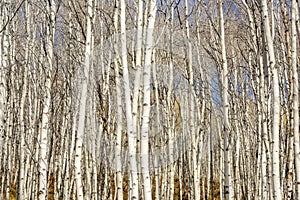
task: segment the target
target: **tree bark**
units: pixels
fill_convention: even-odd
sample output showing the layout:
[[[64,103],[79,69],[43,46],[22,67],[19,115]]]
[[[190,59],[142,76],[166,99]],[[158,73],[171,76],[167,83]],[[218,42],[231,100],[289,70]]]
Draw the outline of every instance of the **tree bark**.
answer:
[[[40,135],[40,148],[39,167],[39,171],[40,175],[39,180],[39,199],[44,200],[48,198],[48,166],[48,138],[50,127],[50,120],[51,114],[50,116],[51,94],[51,87],[53,63],[53,54],[54,50],[53,46],[55,30],[55,24],[56,4],[56,0],[47,1],[46,10],[47,10],[46,15],[46,41],[45,45],[46,55],[46,61],[47,65],[45,73],[46,78],[45,80],[44,97],[44,101],[42,115],[42,127]]]
[[[297,33],[296,26],[297,18],[299,21],[298,15],[299,15],[296,8],[297,6],[296,0],[292,0],[292,11],[291,32],[291,40],[292,38],[291,47],[291,57],[293,89],[293,114],[294,118],[293,118],[294,140],[294,156],[295,161],[296,189],[295,199],[299,199],[300,197],[300,152],[299,131],[299,82],[298,77],[297,56]]]
[[[124,88],[125,92],[126,122],[127,126],[128,148],[129,163],[130,179],[130,189],[129,199],[139,199],[139,194],[138,190],[139,186],[137,166],[136,151],[136,132],[133,126],[132,118],[133,118],[131,102],[131,93],[129,77],[128,66],[127,56],[126,25],[125,21],[126,19],[125,11],[126,7],[125,2],[126,1],[122,0],[120,2],[120,15],[121,37],[121,54],[123,70]]]
[[[149,3],[149,11],[147,28],[146,32],[145,45],[145,57],[143,75],[143,94],[144,92],[143,105],[142,125],[141,128],[141,166],[143,194],[145,200],[149,200],[152,199],[151,182],[149,163],[150,154],[149,149],[149,141],[150,119],[150,111],[151,107],[150,102],[150,94],[151,90],[150,86],[151,80],[151,67],[153,43],[153,36],[155,20],[156,12],[156,0],[151,0]]]
[[[230,139],[231,137],[230,133],[229,110],[228,86],[228,70],[226,54],[225,38],[225,34],[223,14],[223,0],[218,0],[219,20],[220,35],[221,51],[222,56],[221,60],[222,64],[221,75],[221,85],[222,107],[224,118],[223,126],[224,134],[224,146],[225,150],[224,154],[225,186],[225,199],[230,200],[234,198],[232,179],[231,168],[231,143]]]
[[[280,151],[279,141],[280,111],[280,95],[278,75],[278,66],[275,59],[274,47],[272,38],[270,25],[267,1],[266,0],[262,0],[261,3],[262,8],[263,24],[265,32],[264,36],[267,44],[267,49],[269,57],[269,61],[270,66],[269,67],[272,73],[272,95],[273,99],[272,112],[273,117],[272,128],[272,172],[273,198],[277,200],[283,199],[282,198],[280,183],[280,161],[279,157]]]
[[[83,69],[78,70],[82,73],[79,74],[80,80],[80,92],[79,113],[79,117],[75,149],[75,158],[74,162],[75,168],[75,176],[76,184],[77,200],[83,200],[84,196],[82,178],[82,151],[83,141],[85,134],[86,103],[88,98],[88,87],[91,59],[92,25],[92,10],[93,0],[87,0],[86,25],[87,26],[86,31],[85,52],[85,56]]]

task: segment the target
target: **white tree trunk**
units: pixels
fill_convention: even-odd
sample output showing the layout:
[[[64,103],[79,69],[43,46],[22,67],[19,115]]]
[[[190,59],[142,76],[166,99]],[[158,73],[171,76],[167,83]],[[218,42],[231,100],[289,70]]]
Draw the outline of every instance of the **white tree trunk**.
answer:
[[[1,161],[1,167],[0,172],[2,175],[0,186],[0,191],[2,196],[2,193],[4,197],[5,191],[5,174],[8,172],[5,172],[4,167],[6,163],[6,157],[7,153],[6,148],[7,139],[7,135],[5,132],[6,110],[7,87],[6,80],[6,72],[8,64],[8,48],[7,31],[5,28],[0,34],[0,65],[0,109],[0,138],[1,158],[0,163]],[[4,8],[0,10],[0,26],[1,28],[6,24],[4,23],[8,20],[8,16],[7,11],[5,4],[8,2],[5,1],[1,2],[1,7]]]
[[[82,200],[84,199],[81,168],[83,138],[85,134],[85,124],[86,108],[86,104],[88,96],[88,88],[87,90],[89,79],[89,75],[91,59],[92,25],[92,6],[93,0],[87,0],[86,24],[87,26],[86,30],[85,53],[85,59],[83,69],[79,70],[84,73],[79,74],[80,80],[80,87],[81,92],[80,93],[79,116],[78,126],[77,133],[75,151],[75,177],[76,183],[77,199]]]
[[[144,51],[143,44],[143,30],[146,29],[145,24],[143,24],[143,11],[145,16],[147,16],[147,9],[143,9],[144,3],[142,0],[139,0],[137,4],[138,8],[137,15],[136,33],[135,38],[132,43],[135,52],[135,62],[133,62],[133,66],[135,66],[134,82],[132,100],[132,122],[134,131],[136,136],[134,137],[139,138],[140,138],[140,118],[141,114],[140,111],[142,98],[140,97],[142,96],[141,91],[141,75],[142,69],[143,49]],[[137,160],[137,169],[140,170],[140,161],[141,157],[140,156],[136,158]],[[140,152],[140,139],[137,139],[137,151]],[[141,177],[138,177],[140,182]]]
[[[47,154],[48,148],[48,132],[50,128],[49,124],[50,122],[50,115],[51,93],[51,85],[53,62],[53,45],[55,30],[55,20],[56,4],[55,0],[47,1],[47,5],[46,20],[50,16],[49,20],[46,26],[46,42],[45,46],[47,59],[47,68],[45,72],[46,74],[45,86],[44,93],[44,101],[42,115],[42,127],[40,135],[40,145],[39,168],[40,175],[39,182],[39,200],[43,200],[47,199],[48,195],[47,187],[48,188],[47,182],[48,182],[47,178],[48,168],[48,158]]]
[[[122,167],[122,134],[123,122],[122,117],[123,119],[122,110],[122,93],[120,80],[119,76],[119,64],[116,58],[114,62],[115,74],[116,89],[117,107],[117,112],[116,139],[115,148],[116,148],[115,152],[116,158],[116,177],[117,199],[123,200],[123,189],[122,182],[123,184]],[[117,35],[118,29],[119,5],[118,1],[115,1],[114,20],[114,27]],[[115,39],[114,44],[115,57],[119,59],[119,54],[117,44],[117,39],[119,38],[113,38]]]
[[[138,191],[139,185],[138,181],[136,155],[136,132],[134,127],[133,126],[132,118],[131,97],[131,91],[130,87],[127,56],[126,35],[126,26],[125,19],[126,21],[125,10],[126,6],[125,4],[125,0],[121,0],[120,3],[120,8],[121,10],[120,15],[121,37],[121,52],[123,71],[124,85],[125,95],[126,117],[127,130],[128,140],[129,167],[130,175],[130,192],[129,199],[139,199],[139,195]]]
[[[156,11],[156,0],[151,0],[149,7],[148,24],[146,33],[145,52],[145,58],[143,76],[143,94],[144,92],[142,121],[141,132],[141,165],[142,181],[144,200],[148,200],[152,199],[151,190],[151,181],[149,163],[149,142],[150,120],[150,111],[151,107],[150,103],[151,69],[151,60],[153,45],[153,33],[155,21]]]
[[[22,93],[20,105],[20,121],[21,125],[20,138],[20,169],[19,177],[20,175],[20,180],[19,185],[20,183],[19,192],[19,198],[22,199],[28,199],[25,188],[26,184],[26,180],[25,176],[27,171],[25,167],[26,167],[26,157],[25,152],[27,151],[25,141],[25,136],[26,132],[25,125],[25,120],[24,113],[26,97],[27,93],[28,77],[29,60],[30,36],[30,8],[27,0],[25,2],[26,27],[26,37],[25,58],[25,63],[23,75],[23,80]]]
[[[173,21],[174,15],[174,7],[175,6],[171,5],[170,12],[170,25],[169,52],[169,72],[170,70],[169,79],[167,97],[167,124],[168,146],[168,160],[169,158],[168,165],[168,198],[169,200],[173,200],[174,196],[174,176],[175,172],[173,163],[174,157],[174,145],[173,143],[175,135],[174,113],[175,113],[174,107],[172,101],[174,78],[173,79],[174,74],[173,57],[173,33],[174,19]]]
[[[9,90],[9,88],[14,88],[17,84],[11,80],[15,80],[16,76],[14,73],[10,73],[8,77],[10,81],[8,82],[7,83],[7,98],[8,96],[7,103],[7,119],[8,123],[6,123],[6,132],[7,138],[6,145],[7,143],[6,156],[6,166],[7,170],[6,177],[6,198],[10,198],[11,193],[12,195],[12,191],[11,184],[12,184],[14,180],[13,179],[12,173],[8,173],[13,169],[14,162],[13,159],[13,152],[15,152],[13,135],[14,136],[13,130],[14,124],[14,99],[16,98],[16,94],[15,90]],[[7,37],[8,44],[8,65],[9,63],[7,70],[15,71],[16,67],[14,65],[14,60],[11,58],[14,58],[14,54],[15,44],[14,40],[12,40],[12,34],[14,30],[14,26],[12,25],[9,29]]]
[[[270,63],[270,68],[272,72],[272,76],[273,102],[272,112],[273,116],[272,129],[272,142],[273,146],[272,151],[272,174],[273,194],[273,198],[277,200],[281,200],[282,198],[280,183],[280,165],[279,160],[280,162],[279,155],[279,137],[280,115],[280,93],[279,89],[278,70],[278,66],[275,59],[274,49],[270,26],[268,9],[267,0],[262,0],[261,2],[262,10],[263,22],[265,33],[264,37],[265,37],[267,44],[268,52]]]
[[[159,133],[161,129],[160,128],[160,123],[159,106],[159,102],[158,85],[156,68],[155,55],[156,52],[154,48],[152,58],[153,59],[152,66],[152,73],[153,79],[154,93],[155,97],[154,98],[155,111],[154,118],[154,124],[155,124],[153,129],[154,133]],[[160,193],[161,193],[160,180],[160,171],[159,166],[160,168],[159,161],[160,155],[157,153],[160,147],[160,138],[158,137],[156,137],[154,143],[154,152],[155,152],[153,156],[154,156],[154,166],[155,186],[155,195],[154,199],[157,200],[159,200],[161,196]]]
[[[222,63],[221,76],[222,105],[224,120],[224,126],[223,124],[224,132],[224,145],[225,151],[224,155],[225,185],[225,196],[227,200],[230,200],[234,198],[234,194],[233,191],[234,191],[231,179],[232,179],[231,168],[231,159],[230,152],[231,154],[230,133],[229,111],[228,88],[228,71],[226,54],[225,37],[224,23],[223,14],[223,0],[219,0],[218,3],[219,16],[220,40],[221,46],[222,60],[221,58]]]

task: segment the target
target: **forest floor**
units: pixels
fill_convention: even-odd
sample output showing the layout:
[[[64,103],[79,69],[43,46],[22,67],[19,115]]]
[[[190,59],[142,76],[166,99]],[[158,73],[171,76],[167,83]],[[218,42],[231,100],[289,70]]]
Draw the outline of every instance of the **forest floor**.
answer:
[[[193,199],[189,198],[188,183],[187,181],[181,181],[181,189],[180,186],[180,182],[178,177],[174,177],[174,200],[179,200],[181,195],[183,200]],[[207,197],[208,193],[207,190],[207,182],[208,181],[204,180],[204,188],[203,185],[203,180],[201,180],[200,182],[201,200],[203,197],[203,192],[205,196],[206,195],[205,199],[211,200],[212,199],[219,200],[220,198],[219,182],[218,180],[214,180],[214,199],[212,196],[212,192],[210,188],[209,196]],[[55,179],[52,173],[49,178],[48,199],[49,200],[55,200],[54,195]],[[123,177],[123,192],[124,198],[122,198],[128,200],[128,174]],[[115,183],[113,177],[115,176],[111,175],[110,189],[108,189],[108,195],[112,195],[112,196],[114,200],[115,190]],[[13,184],[10,189],[11,191],[9,200],[16,200],[17,198],[17,194],[16,189],[17,185]],[[155,193],[155,187],[154,174],[152,177],[152,199],[154,199]],[[76,198],[77,197],[73,196],[69,199],[71,200],[75,200]],[[72,190],[73,190],[75,185],[73,185]],[[71,190],[71,194],[74,193]]]

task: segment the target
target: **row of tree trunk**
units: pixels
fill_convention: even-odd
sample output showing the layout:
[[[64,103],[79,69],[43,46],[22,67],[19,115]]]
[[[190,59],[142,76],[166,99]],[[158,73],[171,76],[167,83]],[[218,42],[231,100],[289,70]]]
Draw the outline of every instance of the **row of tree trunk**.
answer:
[[[0,4],[0,193],[1,199],[208,199],[300,199],[299,97],[300,25],[299,17],[300,1],[236,0],[191,1],[119,0],[70,0],[66,1],[54,0],[2,0]]]

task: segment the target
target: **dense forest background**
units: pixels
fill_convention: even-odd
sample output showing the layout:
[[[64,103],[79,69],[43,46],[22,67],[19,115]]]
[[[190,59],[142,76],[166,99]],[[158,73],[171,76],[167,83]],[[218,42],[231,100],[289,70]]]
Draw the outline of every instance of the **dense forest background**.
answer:
[[[300,199],[299,97],[300,33],[300,2],[296,0],[47,0],[1,0],[0,7],[0,191],[1,199],[79,199],[157,199],[189,199],[194,200],[207,199],[236,200],[245,199]]]

